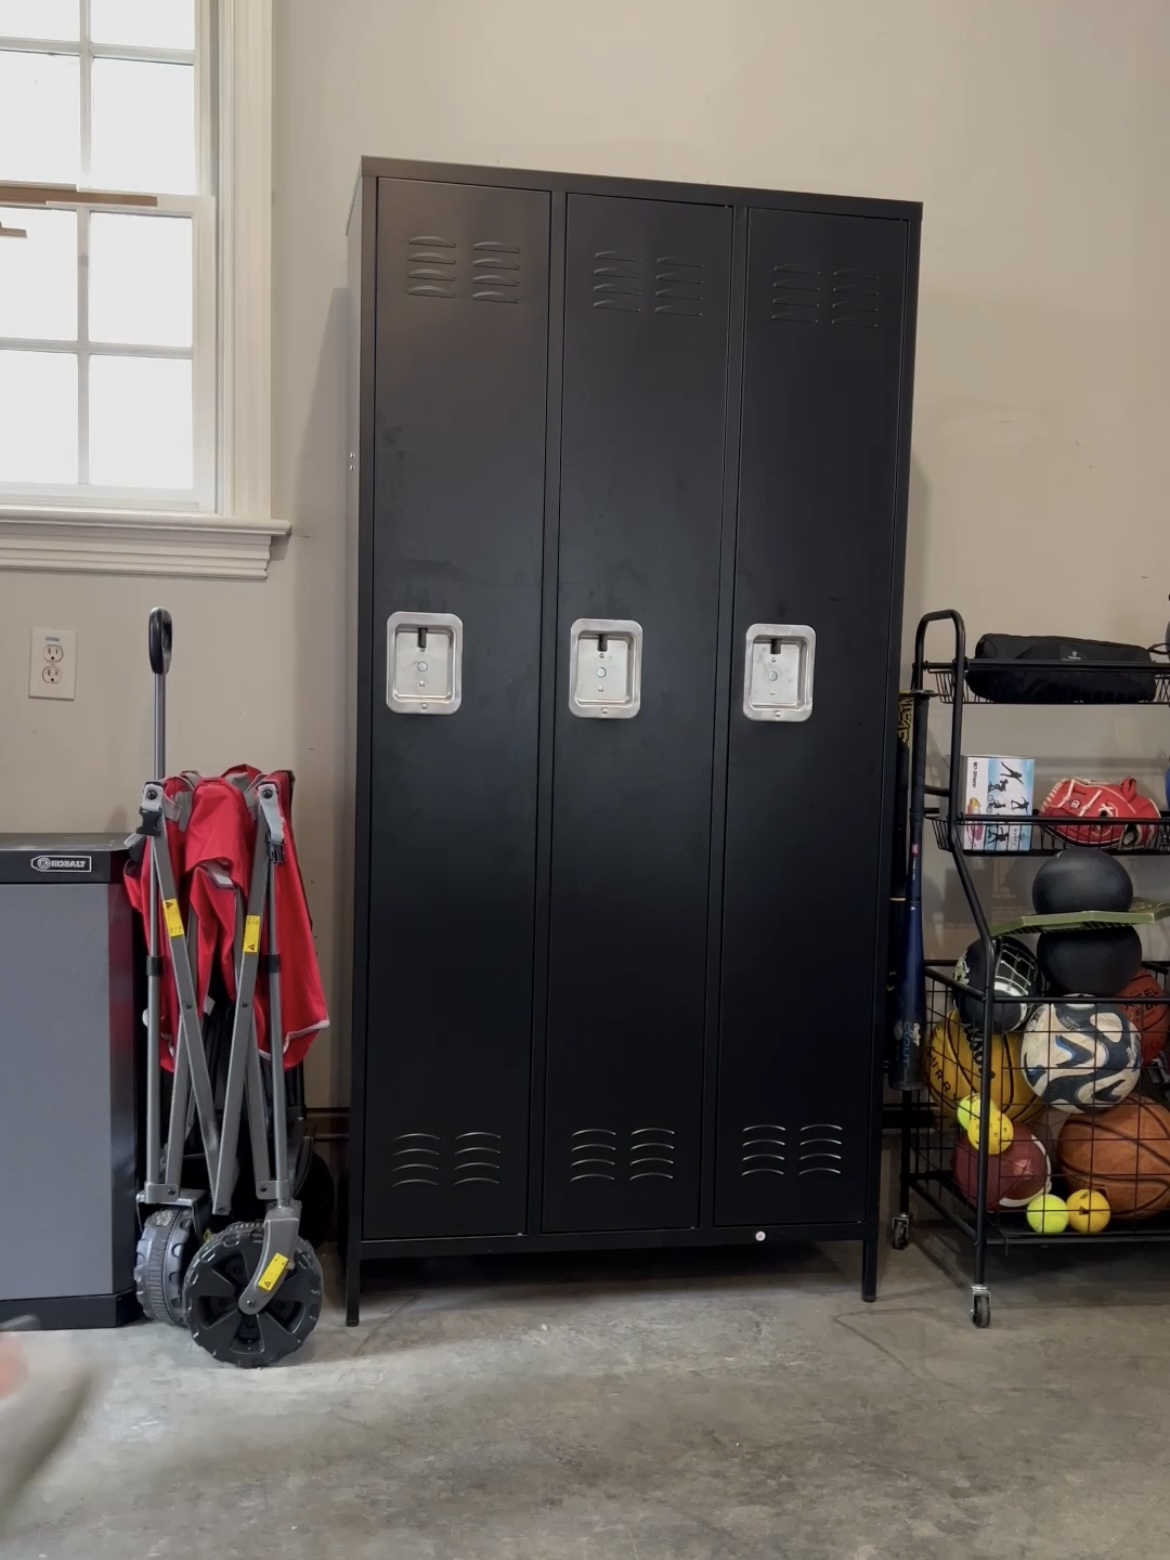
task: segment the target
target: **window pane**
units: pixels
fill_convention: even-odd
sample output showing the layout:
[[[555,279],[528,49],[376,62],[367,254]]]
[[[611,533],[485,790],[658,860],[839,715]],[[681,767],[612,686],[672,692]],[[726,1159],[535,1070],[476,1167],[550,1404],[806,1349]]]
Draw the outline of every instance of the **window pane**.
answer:
[[[77,218],[74,212],[14,209],[6,209],[2,214],[7,225],[26,230],[27,239],[0,239],[0,336],[62,340],[75,340],[77,331]]]
[[[77,358],[70,353],[0,352],[0,482],[69,484],[77,482]]]
[[[194,68],[190,66],[95,58],[92,69],[92,138],[91,179],[97,187],[193,194],[195,186]]]
[[[0,179],[77,183],[79,167],[80,115],[79,61],[76,57],[0,51]]]
[[[0,36],[32,38],[50,40],[77,41],[80,35],[78,0],[0,0]]]
[[[192,368],[191,361],[97,356],[90,360],[90,479],[94,484],[151,488],[190,489],[193,481],[192,425]]]
[[[195,45],[195,25],[194,0],[90,0],[91,36],[95,43],[194,50]]]
[[[192,221],[187,218],[167,218],[93,213],[90,224],[89,282],[90,290],[90,339],[104,342],[181,347],[192,344]]]

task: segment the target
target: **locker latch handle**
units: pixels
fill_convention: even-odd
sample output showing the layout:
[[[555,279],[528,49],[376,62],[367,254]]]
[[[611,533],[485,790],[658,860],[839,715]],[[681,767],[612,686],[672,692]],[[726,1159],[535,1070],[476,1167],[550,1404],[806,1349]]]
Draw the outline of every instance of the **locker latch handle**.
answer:
[[[452,614],[400,611],[391,615],[387,622],[386,704],[393,713],[419,715],[450,715],[458,711],[462,696],[463,625],[460,618]]]
[[[743,712],[752,721],[793,722],[808,720],[813,710],[813,682],[816,636],[811,626],[757,623],[748,628],[745,643]]]
[[[631,620],[583,618],[572,623],[570,634],[569,708],[572,714],[581,718],[628,719],[637,715],[641,704],[642,626]]]

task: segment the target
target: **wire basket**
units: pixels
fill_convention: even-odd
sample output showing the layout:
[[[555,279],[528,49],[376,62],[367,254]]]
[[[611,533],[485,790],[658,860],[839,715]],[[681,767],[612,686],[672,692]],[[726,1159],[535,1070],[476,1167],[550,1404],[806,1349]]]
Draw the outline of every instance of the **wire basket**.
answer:
[[[957,834],[958,847],[968,856],[1049,856],[1058,854],[1070,844],[1069,834],[1076,834],[1075,844],[1092,844],[1112,855],[1139,856],[1170,854],[1170,815],[1163,813],[1159,825],[1141,819],[1141,828],[1127,826],[1120,841],[1111,837],[1118,832],[1118,824],[1071,823],[1066,819],[1057,820],[1033,813],[1005,815],[986,815],[959,823]],[[942,812],[931,812],[927,817],[939,849],[950,850],[949,820]],[[1088,834],[1096,829],[1096,837]]]
[[[1057,691],[1037,703],[1049,705],[1123,705],[1128,702],[1170,704],[1170,667],[1164,662],[1135,668],[1145,674],[1153,674],[1154,690],[1152,700],[1128,701],[1109,696],[1098,698],[1078,694],[1065,696]],[[933,681],[941,702],[951,705],[955,696],[955,664],[951,662],[926,662],[924,671]],[[1105,674],[1117,673],[1118,665],[1081,663],[1076,667],[1078,674],[1098,672]],[[961,702],[966,705],[997,703],[973,692],[964,682]],[[996,662],[984,659],[979,662],[981,669],[990,670],[1002,665],[1005,670],[1018,670],[1019,662]],[[1037,707],[1022,701],[1014,707]],[[1037,662],[1035,666],[1060,665],[1056,663]]]
[[[927,975],[928,1030],[924,1038],[927,1090],[906,1105],[907,1174],[910,1188],[938,1213],[973,1239],[977,1236],[980,1164],[978,1118],[969,1135],[958,1120],[960,1102],[982,1094],[985,1071],[990,1074],[984,1231],[987,1239],[1003,1246],[1074,1241],[1170,1241],[1170,1077],[1160,1049],[1170,1015],[1169,965],[1150,964],[1150,995],[1125,1001],[1051,996],[1032,1004],[1027,1027],[994,1035],[989,1055],[982,1055],[982,992],[956,983],[949,966],[931,965]],[[1052,1199],[1028,1219],[1027,1204],[1042,1194]]]

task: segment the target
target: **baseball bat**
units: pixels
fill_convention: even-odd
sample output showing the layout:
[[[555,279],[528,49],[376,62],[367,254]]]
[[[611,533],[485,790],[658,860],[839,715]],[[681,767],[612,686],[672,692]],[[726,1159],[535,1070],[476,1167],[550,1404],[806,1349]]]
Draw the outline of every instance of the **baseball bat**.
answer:
[[[922,1045],[926,1024],[925,976],[921,896],[926,764],[925,722],[929,696],[921,692],[914,694],[911,728],[912,749],[905,900],[902,912],[901,949],[894,1009],[894,1055],[890,1078],[891,1088],[910,1091],[920,1085]]]
[[[895,1002],[902,945],[902,929],[905,900],[907,871],[908,815],[913,695],[903,689],[898,696],[897,732],[894,775],[893,840],[890,869],[890,890],[887,945],[886,1053],[887,1068],[892,1071],[895,1054],[894,1025],[896,1017]]]

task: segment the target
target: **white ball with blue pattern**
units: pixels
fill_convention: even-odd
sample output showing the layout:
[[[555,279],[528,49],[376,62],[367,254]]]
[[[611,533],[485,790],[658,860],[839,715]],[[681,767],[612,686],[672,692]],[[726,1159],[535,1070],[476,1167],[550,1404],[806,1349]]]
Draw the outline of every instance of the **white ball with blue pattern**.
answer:
[[[1028,1086],[1052,1109],[1068,1114],[1105,1110],[1122,1102],[1138,1085],[1141,1067],[1140,1034],[1119,1006],[1084,995],[1074,995],[1040,1005],[1030,1017],[1021,1042],[1021,1062]]]

